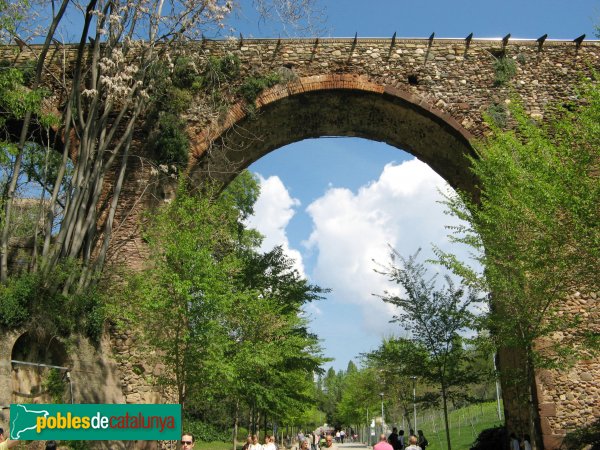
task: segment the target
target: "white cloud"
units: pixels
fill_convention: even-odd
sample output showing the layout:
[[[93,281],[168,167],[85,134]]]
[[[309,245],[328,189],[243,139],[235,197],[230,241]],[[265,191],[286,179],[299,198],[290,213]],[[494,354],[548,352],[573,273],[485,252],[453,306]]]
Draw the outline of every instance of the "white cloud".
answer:
[[[301,254],[298,250],[291,248],[286,233],[286,228],[295,213],[295,208],[300,206],[300,201],[291,197],[288,191],[278,176],[271,176],[265,180],[259,173],[258,175],[261,187],[260,195],[254,206],[254,215],[247,220],[247,225],[258,230],[265,238],[261,246],[261,251],[265,252],[269,251],[277,245],[281,245],[286,255],[295,260],[295,267],[301,276],[305,277],[305,272]]]
[[[385,290],[398,289],[396,285],[390,284],[385,277],[374,272],[378,263],[386,265],[389,261],[389,244],[405,256],[411,255],[422,247],[421,258],[431,257],[431,243],[450,251],[445,226],[456,220],[444,214],[444,206],[438,203],[442,198],[438,190],[447,191],[448,184],[428,166],[416,159],[397,165],[391,164],[386,165],[378,180],[360,188],[356,194],[346,188],[331,188],[321,197],[310,204],[306,209],[313,221],[313,231],[305,245],[319,254],[311,277],[317,284],[332,288],[331,298],[342,308],[344,304],[360,305],[363,315],[362,329],[384,336],[399,331],[398,325],[388,323],[394,314],[394,307],[371,294],[382,294]]]

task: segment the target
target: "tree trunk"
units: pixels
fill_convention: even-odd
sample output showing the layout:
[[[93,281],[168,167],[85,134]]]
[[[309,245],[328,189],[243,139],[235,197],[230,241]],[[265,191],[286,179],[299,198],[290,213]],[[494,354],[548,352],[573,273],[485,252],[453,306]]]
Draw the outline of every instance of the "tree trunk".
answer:
[[[234,416],[233,429],[233,450],[236,450],[237,446],[237,440],[239,416],[239,397],[236,401]]]
[[[445,427],[447,443],[447,450],[451,450],[451,442],[449,426],[448,410],[447,403],[447,395],[446,388],[444,383],[442,383],[441,390],[442,390],[443,410],[444,415]],[[416,429],[415,432],[417,431]]]

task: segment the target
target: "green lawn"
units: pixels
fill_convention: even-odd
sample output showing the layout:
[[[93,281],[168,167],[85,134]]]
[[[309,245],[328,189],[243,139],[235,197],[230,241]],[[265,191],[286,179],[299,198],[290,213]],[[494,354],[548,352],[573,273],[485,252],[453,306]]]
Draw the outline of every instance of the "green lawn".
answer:
[[[503,420],[498,419],[496,402],[491,402],[470,406],[453,411],[449,413],[450,431],[452,450],[468,450],[480,432],[485,429],[494,427],[503,424]],[[417,416],[418,429],[422,429],[430,444],[426,450],[447,450],[446,438],[442,411],[437,411],[434,413],[425,413],[424,417]]]
[[[232,442],[205,442],[197,441],[194,447],[194,450],[232,450]],[[241,450],[243,444],[238,444],[237,450]]]

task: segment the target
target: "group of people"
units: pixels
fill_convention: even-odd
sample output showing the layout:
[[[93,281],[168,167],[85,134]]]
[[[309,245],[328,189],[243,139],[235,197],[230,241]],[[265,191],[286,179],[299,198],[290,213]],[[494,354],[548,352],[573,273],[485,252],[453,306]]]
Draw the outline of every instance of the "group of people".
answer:
[[[242,446],[243,450],[279,450],[275,437],[271,435],[267,434],[264,439],[264,443],[262,445],[259,441],[259,437],[255,434],[253,435],[248,435],[247,440],[243,447]]]
[[[397,427],[394,427],[391,434],[387,437],[383,433],[380,437],[380,442],[374,446],[374,449],[379,450],[426,450],[426,448],[429,444],[422,430],[418,430],[416,436],[412,429],[409,430],[409,435],[407,440],[405,440],[405,433],[403,429],[398,432]]]
[[[528,434],[524,434],[522,439],[520,442],[515,433],[510,433],[510,450],[532,450],[530,437]]]

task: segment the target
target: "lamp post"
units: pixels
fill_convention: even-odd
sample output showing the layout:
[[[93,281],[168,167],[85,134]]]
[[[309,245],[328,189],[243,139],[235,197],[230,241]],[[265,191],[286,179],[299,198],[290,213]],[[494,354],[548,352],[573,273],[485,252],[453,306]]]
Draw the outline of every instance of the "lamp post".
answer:
[[[383,400],[384,394],[382,391],[379,395],[381,396],[381,407],[382,427],[382,431],[383,433],[384,415],[384,409]]]
[[[417,425],[416,406],[416,381],[417,377],[416,376],[412,376],[413,384],[413,403],[414,423],[414,430],[416,433],[417,429]]]

